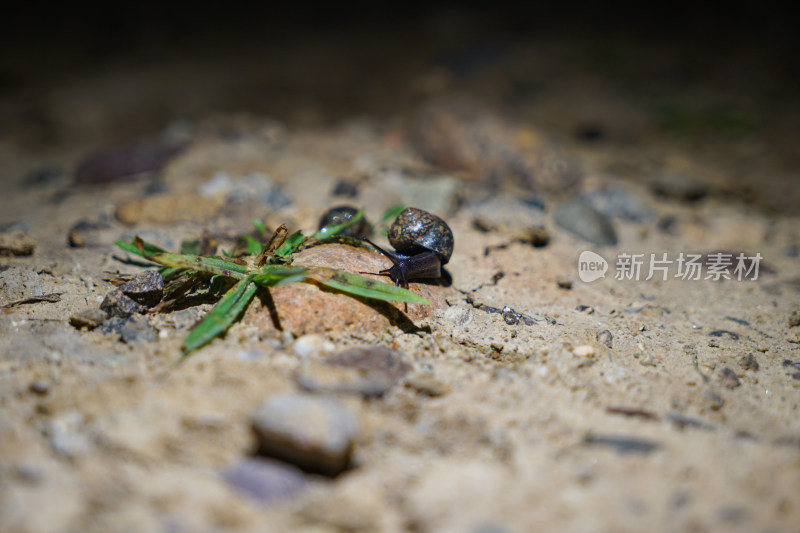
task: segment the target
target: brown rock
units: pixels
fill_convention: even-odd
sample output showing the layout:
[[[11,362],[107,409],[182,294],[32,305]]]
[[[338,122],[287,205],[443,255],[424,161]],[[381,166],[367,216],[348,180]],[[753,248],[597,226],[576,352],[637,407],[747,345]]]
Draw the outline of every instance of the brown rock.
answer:
[[[208,198],[189,193],[183,194],[176,194],[166,193],[135,199],[119,205],[116,211],[116,216],[121,222],[132,225],[142,222],[171,223],[182,220],[186,221],[203,222],[216,213],[225,199],[219,198]]]
[[[28,256],[33,254],[36,246],[36,241],[23,232],[12,232],[10,233],[0,233],[0,256]]]
[[[264,302],[260,305],[251,305],[243,319],[244,324],[273,329],[278,322],[281,328],[297,336],[312,333],[323,333],[330,332],[342,335],[367,332],[382,333],[393,325],[407,332],[421,327],[433,319],[435,310],[448,307],[445,298],[450,289],[439,285],[412,282],[409,289],[431,301],[432,305],[408,304],[401,303],[381,301],[351,296],[309,283],[298,283],[270,289],[270,294],[274,303]],[[390,261],[374,250],[336,243],[316,246],[297,253],[293,264],[299,266],[325,266],[361,274],[369,278],[392,283],[388,277],[365,273],[378,272],[391,266]]]

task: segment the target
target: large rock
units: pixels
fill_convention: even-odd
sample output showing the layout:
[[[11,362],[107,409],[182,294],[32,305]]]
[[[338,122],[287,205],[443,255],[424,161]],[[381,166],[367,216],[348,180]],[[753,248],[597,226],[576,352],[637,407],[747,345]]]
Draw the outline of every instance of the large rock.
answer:
[[[256,325],[266,329],[275,328],[277,321],[283,330],[298,335],[313,333],[333,333],[340,335],[369,332],[382,333],[394,325],[407,332],[422,327],[433,320],[435,310],[448,307],[445,298],[450,289],[435,284],[411,282],[410,290],[428,299],[432,305],[409,304],[381,301],[351,296],[309,283],[298,283],[270,289],[270,294],[274,303],[274,309],[270,309],[269,302],[251,305],[243,320],[246,325]],[[361,274],[369,278],[391,283],[390,277],[367,273],[376,273],[391,266],[390,260],[373,250],[336,243],[319,245],[302,251],[295,255],[294,266],[325,266]]]

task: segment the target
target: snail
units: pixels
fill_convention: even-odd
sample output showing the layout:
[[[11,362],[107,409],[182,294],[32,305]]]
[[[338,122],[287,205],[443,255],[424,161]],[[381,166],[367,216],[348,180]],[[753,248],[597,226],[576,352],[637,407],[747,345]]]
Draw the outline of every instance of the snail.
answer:
[[[398,253],[393,253],[385,250],[365,238],[366,241],[385,255],[392,261],[393,266],[378,273],[387,274],[398,284],[408,289],[408,280],[422,278],[441,278],[441,265],[447,264],[453,252],[454,240],[451,229],[444,220],[428,212],[415,208],[407,208],[396,217],[388,232],[388,239]]]
[[[357,213],[359,209],[349,206],[343,205],[334,207],[326,211],[321,218],[318,227],[320,230],[327,226],[338,225],[345,223]],[[364,238],[370,235],[371,229],[370,225],[365,216],[354,225],[342,231],[339,235],[360,238]]]

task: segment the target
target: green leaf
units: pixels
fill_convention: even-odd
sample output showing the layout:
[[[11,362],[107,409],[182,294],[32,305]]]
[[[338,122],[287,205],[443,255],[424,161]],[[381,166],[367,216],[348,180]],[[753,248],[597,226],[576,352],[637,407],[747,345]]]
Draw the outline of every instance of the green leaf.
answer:
[[[120,240],[117,240],[113,243],[124,250],[139,256],[144,257],[140,252],[136,245],[135,240],[128,242]],[[160,253],[166,253],[167,251],[155,245],[143,241],[143,247],[145,254],[150,255]]]
[[[306,238],[301,231],[298,231],[286,238],[283,244],[275,251],[274,255],[285,261],[299,246]]]
[[[253,226],[263,235],[267,234],[267,230],[265,226],[262,221],[257,218],[253,218],[252,221]]]
[[[246,308],[252,300],[259,288],[250,277],[241,280],[222,297],[217,304],[202,321],[195,326],[186,338],[182,346],[183,357],[203,346],[228,330]]]
[[[402,212],[405,208],[405,205],[399,204],[391,207],[386,210],[383,214],[381,220],[384,222],[394,218]]]
[[[258,240],[253,237],[249,235],[242,235],[242,238],[245,240],[247,253],[255,255],[260,253],[262,249],[262,245]]]
[[[357,274],[325,267],[307,267],[308,277],[323,285],[348,294],[379,300],[403,302],[430,305],[430,301],[407,289],[361,276]]]

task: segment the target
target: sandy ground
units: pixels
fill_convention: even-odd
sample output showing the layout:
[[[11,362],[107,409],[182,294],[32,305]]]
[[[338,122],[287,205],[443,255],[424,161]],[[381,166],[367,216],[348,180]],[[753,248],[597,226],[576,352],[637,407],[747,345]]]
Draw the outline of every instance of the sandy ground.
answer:
[[[452,60],[437,63],[431,50],[402,56],[380,80],[355,83],[363,69],[379,68],[388,43],[363,52],[355,72],[341,58],[360,49],[358,42],[302,44],[286,49],[218,50],[204,61],[137,59],[56,81],[25,77],[25,66],[5,67],[30,82],[25,91],[5,88],[2,111],[0,225],[12,249],[25,239],[36,245],[33,255],[0,256],[0,531],[417,531],[421,532],[614,531],[796,531],[800,522],[800,278],[797,204],[796,90],[765,57],[745,57],[735,66],[762,70],[758,86],[740,78],[731,63],[673,46],[607,48],[547,39],[514,47],[461,50]],[[116,275],[138,273],[112,241],[137,235],[171,250],[206,230],[220,238],[250,231],[253,218],[311,233],[324,209],[342,203],[365,207],[371,221],[397,203],[422,207],[443,216],[456,236],[447,285],[411,284],[436,300],[432,309],[410,309],[407,321],[387,318],[384,309],[310,286],[274,295],[286,326],[278,332],[257,303],[230,332],[175,367],[181,341],[210,304],[134,318],[130,334],[74,327],[68,318],[100,305]],[[262,456],[253,424],[262,403],[282,393],[333,401],[357,420],[348,468],[334,476],[293,468],[282,471]],[[104,184],[76,183],[76,167],[90,153],[133,137],[187,143],[156,172],[129,179],[103,169]],[[324,364],[343,349],[366,345],[390,346],[408,366],[380,395],[370,394]],[[732,267],[713,279],[713,253],[762,258],[741,282]],[[332,88],[317,101],[317,86],[290,67],[312,54]],[[609,261],[604,279],[581,281],[578,256],[589,249]],[[597,244],[580,231],[598,231],[587,202],[615,229],[616,243]],[[640,279],[617,279],[620,254],[644,254]],[[679,255],[702,254],[700,280],[676,279]],[[230,101],[260,92],[284,101],[238,112]],[[274,468],[254,481],[234,477],[255,458]],[[647,281],[651,255],[670,261],[667,280],[658,272]],[[333,421],[300,417],[297,424],[318,429]],[[564,216],[563,205],[580,196],[583,207]],[[335,193],[341,181],[355,187],[354,197]],[[361,111],[351,110],[343,94],[362,99]],[[687,65],[703,76],[680,78]],[[309,389],[308,378],[334,385]],[[54,301],[21,301],[55,293]],[[67,243],[73,228],[83,241]],[[253,494],[254,482],[271,490]]]

